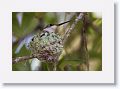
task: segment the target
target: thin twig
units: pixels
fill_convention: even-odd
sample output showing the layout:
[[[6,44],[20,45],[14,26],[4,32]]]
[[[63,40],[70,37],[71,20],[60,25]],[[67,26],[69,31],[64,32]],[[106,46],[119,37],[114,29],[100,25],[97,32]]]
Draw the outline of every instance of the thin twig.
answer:
[[[13,64],[23,61],[28,60],[36,57],[33,56],[32,55],[28,56],[24,56],[11,59],[13,60],[12,63]]]

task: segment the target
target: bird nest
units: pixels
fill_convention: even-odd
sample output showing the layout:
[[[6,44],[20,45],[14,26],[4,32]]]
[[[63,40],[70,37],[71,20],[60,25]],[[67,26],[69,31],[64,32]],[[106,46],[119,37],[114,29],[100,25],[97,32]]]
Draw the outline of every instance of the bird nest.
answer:
[[[53,62],[57,61],[58,57],[61,53],[63,48],[63,44],[62,37],[60,35],[56,34],[53,32],[50,33],[46,31],[42,33],[39,33],[35,35],[34,36],[28,46],[31,51],[32,55],[36,57],[37,58],[42,61]]]

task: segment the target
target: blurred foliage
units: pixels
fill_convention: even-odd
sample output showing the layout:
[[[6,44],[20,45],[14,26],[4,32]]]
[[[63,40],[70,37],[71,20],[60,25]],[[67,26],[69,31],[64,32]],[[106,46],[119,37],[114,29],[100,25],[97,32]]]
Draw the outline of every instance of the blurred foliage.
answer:
[[[12,57],[18,57],[28,55],[30,55],[30,52],[24,44],[23,45],[17,53],[16,52],[17,48],[21,45],[24,40],[28,38],[28,34],[29,36],[31,33],[35,34],[34,31],[37,25],[39,25],[39,22],[42,18],[43,22],[43,29],[46,25],[50,24],[63,22],[72,18],[74,20],[76,13],[66,12],[58,12],[60,13],[54,12],[14,12],[12,14],[12,35],[14,40],[13,40],[12,44],[13,44],[12,48]],[[91,71],[101,71],[102,69],[102,20],[101,16],[96,16],[98,15],[94,12],[89,12],[87,21],[88,21],[87,37],[87,45],[89,57],[89,66]],[[80,70],[79,67],[82,63],[81,59],[80,58],[80,54],[81,34],[81,30],[83,26],[83,22],[81,21],[79,21],[76,25],[74,29],[71,33],[67,40],[67,41],[64,46],[64,49],[60,57],[59,56],[59,61],[57,65],[57,70],[60,71],[75,71]],[[17,63],[12,66],[13,71],[31,71],[31,67],[35,67],[35,65],[31,65],[32,59],[30,59],[30,60]],[[63,26],[58,27],[57,32],[61,35],[63,36],[64,33],[67,28],[69,28],[73,21],[72,22]],[[39,70],[43,71],[47,71],[48,70],[47,66],[48,67],[46,63],[43,63],[41,62]],[[41,31],[41,29],[38,30]],[[21,38],[25,37],[24,38],[24,39]],[[14,44],[15,43],[16,41],[16,44]]]

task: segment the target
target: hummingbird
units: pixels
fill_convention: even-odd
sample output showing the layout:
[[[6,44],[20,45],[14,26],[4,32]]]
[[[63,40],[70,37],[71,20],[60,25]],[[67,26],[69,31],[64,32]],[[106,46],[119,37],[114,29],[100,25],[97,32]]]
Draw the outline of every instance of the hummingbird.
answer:
[[[57,58],[61,53],[63,49],[63,42],[62,38],[59,34],[55,33],[55,31],[57,28],[57,27],[69,22],[71,21],[69,20],[70,21],[63,22],[59,24],[50,24],[45,27],[41,33],[38,33],[34,35],[29,44],[28,47],[30,50],[32,55],[36,57],[38,60],[43,61],[49,62],[53,62],[57,61],[58,58]]]
[[[57,27],[67,23],[71,21],[72,20],[70,20],[57,24],[50,24],[46,26],[43,30],[43,31],[52,32],[56,32],[54,31],[58,28]]]

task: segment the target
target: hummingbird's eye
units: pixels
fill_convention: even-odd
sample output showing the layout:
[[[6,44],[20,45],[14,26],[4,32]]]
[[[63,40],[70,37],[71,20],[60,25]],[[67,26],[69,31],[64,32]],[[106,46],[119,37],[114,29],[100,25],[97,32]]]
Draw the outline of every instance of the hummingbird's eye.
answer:
[[[49,25],[46,26],[48,27],[53,26],[53,24],[49,24]]]
[[[53,26],[53,24],[49,24],[49,26]]]
[[[47,28],[53,26],[53,24],[49,24],[44,28]]]

